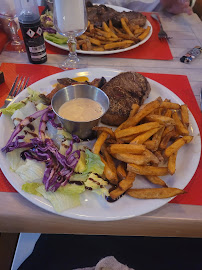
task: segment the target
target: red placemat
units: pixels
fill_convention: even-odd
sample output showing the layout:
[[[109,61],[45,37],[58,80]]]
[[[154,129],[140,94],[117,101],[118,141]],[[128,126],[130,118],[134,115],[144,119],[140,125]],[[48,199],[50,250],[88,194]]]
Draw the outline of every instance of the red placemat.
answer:
[[[188,106],[195,118],[199,127],[200,133],[202,130],[202,120],[200,111],[187,77],[183,75],[159,74],[145,73],[141,73],[144,75],[158,82],[167,87],[180,97]],[[24,75],[28,75],[32,74],[30,81],[32,83],[42,78],[52,74],[57,73],[61,71],[59,68],[55,67],[40,65],[19,64],[3,63],[0,69],[4,72],[5,76],[5,84],[0,85],[0,93],[4,92],[4,97],[7,95],[9,87],[11,85],[19,71]],[[202,205],[202,186],[200,182],[202,178],[202,161],[200,160],[199,166],[192,179],[185,189],[187,193],[179,196],[172,200],[173,203],[177,203],[198,205]],[[0,192],[13,192],[15,191],[8,182],[2,173],[0,173]],[[0,102],[3,103],[4,98],[1,96]]]
[[[8,37],[6,33],[1,29],[0,30],[0,54],[4,48],[5,44],[8,42]]]

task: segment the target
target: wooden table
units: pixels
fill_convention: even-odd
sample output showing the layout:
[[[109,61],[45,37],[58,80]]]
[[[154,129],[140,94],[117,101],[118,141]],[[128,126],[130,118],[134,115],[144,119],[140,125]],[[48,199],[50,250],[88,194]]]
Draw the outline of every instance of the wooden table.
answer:
[[[84,234],[126,235],[163,236],[192,237],[202,237],[202,206],[185,205],[175,204],[168,204],[156,210],[145,215],[125,220],[110,222],[95,222],[81,221],[62,217],[42,210],[25,199],[20,194],[12,193],[0,193],[0,232],[30,232],[53,233]],[[183,14],[176,16],[161,14],[161,19],[165,29],[170,37],[174,38],[170,41],[170,45],[174,60],[170,61],[111,58],[88,56],[81,56],[88,60],[88,67],[102,67],[125,70],[130,70],[142,72],[162,73],[187,75],[196,98],[199,104],[200,89],[202,88],[202,57],[199,57],[190,64],[180,63],[179,58],[196,45],[202,46],[202,23],[196,14],[190,16]],[[3,52],[0,56],[0,63],[4,62],[29,63],[26,54],[21,55],[11,52]],[[48,55],[48,60],[45,64],[56,66],[60,62],[64,61],[65,55]]]

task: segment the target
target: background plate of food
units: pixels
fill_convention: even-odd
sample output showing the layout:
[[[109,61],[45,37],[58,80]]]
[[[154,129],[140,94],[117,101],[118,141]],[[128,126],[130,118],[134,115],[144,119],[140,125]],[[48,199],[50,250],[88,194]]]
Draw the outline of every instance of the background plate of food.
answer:
[[[58,213],[63,216],[82,220],[103,221],[118,220],[125,219],[145,214],[158,208],[169,202],[173,197],[161,199],[140,199],[131,197],[126,194],[116,201],[112,203],[108,202],[105,197],[88,190],[87,190],[80,195],[80,205]],[[192,141],[180,148],[178,152],[176,166],[176,172],[172,175],[168,174],[161,177],[168,187],[175,188],[184,189],[192,178],[197,168],[200,159],[201,149],[201,142],[199,130],[193,115],[189,111],[189,137],[193,136]],[[46,94],[50,93],[54,89],[58,79],[65,78],[72,78],[84,76],[88,78],[90,82],[97,78],[104,77],[107,82],[112,78],[116,77],[122,72],[119,70],[101,68],[89,68],[87,69],[65,71],[45,78],[31,85],[30,89]],[[4,174],[13,187],[25,198],[36,205],[44,209],[53,213],[57,213],[49,201],[40,196],[34,195],[22,190],[22,185],[25,183],[20,176],[10,169],[12,165],[10,159],[1,150],[0,155],[0,160],[1,168]],[[145,104],[150,103],[160,97],[164,100],[168,99],[173,103],[183,104],[182,100],[166,87],[150,79],[143,78],[146,86],[145,90],[146,96],[143,100]],[[0,123],[3,128],[0,134],[0,145],[1,149],[5,146],[13,130],[13,123],[9,115],[2,115],[0,119]],[[140,175],[137,175],[132,187],[138,189],[160,187],[150,182]],[[28,89],[26,89],[15,98],[14,102],[18,102],[28,96]],[[133,72],[127,72],[126,75],[135,76],[143,82],[142,77]],[[95,140],[87,143],[91,148],[94,144]],[[23,178],[26,171],[31,169],[28,166],[27,170],[21,171]],[[15,163],[15,158],[13,155],[12,163]],[[122,97],[118,95],[119,101]]]
[[[99,55],[112,54],[127,51],[135,48],[143,44],[151,37],[153,29],[151,24],[141,12],[135,12],[125,8],[109,5],[95,5],[91,7],[87,7],[88,16],[89,22],[87,30],[84,34],[77,38],[77,53]],[[44,37],[47,43],[58,48],[63,49],[68,51],[67,38],[58,34],[53,34],[53,25],[51,13],[40,16],[44,29]],[[99,17],[97,17],[96,12],[99,12]]]

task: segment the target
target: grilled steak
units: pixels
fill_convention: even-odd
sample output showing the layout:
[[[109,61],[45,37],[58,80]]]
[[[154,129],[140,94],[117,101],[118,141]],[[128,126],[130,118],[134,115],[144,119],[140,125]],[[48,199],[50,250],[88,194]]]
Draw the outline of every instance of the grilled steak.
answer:
[[[111,20],[114,26],[118,27],[122,26],[120,21],[122,17],[127,18],[130,24],[138,25],[142,27],[143,26],[145,25],[146,21],[146,17],[142,14],[138,12],[133,11],[127,12],[118,12],[111,8],[104,5],[92,5],[88,4],[87,7],[87,12],[88,20],[96,26],[100,27],[101,26],[103,21],[107,23],[110,19]]]
[[[102,118],[101,122],[108,125],[117,126],[124,122],[128,118],[131,108],[132,104],[135,103],[141,105],[148,96],[151,90],[150,86],[146,78],[142,75],[138,73],[134,72],[123,72],[116,76],[106,83],[104,85],[101,89],[108,95],[110,103],[110,107],[106,114]]]
[[[51,100],[55,93],[61,89],[65,87],[70,85],[81,84],[87,84],[92,85],[96,87],[100,88],[106,83],[106,79],[103,77],[99,78],[95,78],[92,82],[84,81],[86,82],[78,82],[70,78],[65,78],[57,79],[58,83],[56,86],[46,97],[47,98]]]

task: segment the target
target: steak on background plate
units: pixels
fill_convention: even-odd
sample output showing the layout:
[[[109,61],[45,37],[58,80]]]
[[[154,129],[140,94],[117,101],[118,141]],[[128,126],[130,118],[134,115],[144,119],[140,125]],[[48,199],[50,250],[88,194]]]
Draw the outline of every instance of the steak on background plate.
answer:
[[[104,5],[93,5],[89,0],[86,5],[87,9],[87,13],[88,19],[91,23],[98,27],[102,27],[102,22],[104,22],[108,23],[109,20],[111,20],[114,26],[117,27],[121,27],[121,19],[122,17],[127,18],[130,24],[134,25],[138,25],[142,27],[145,25],[146,21],[146,17],[142,14],[139,12],[132,11],[126,12],[125,11],[121,12],[116,11],[112,8],[108,7]]]
[[[142,105],[144,101],[148,96],[151,90],[151,88],[146,78],[142,75],[136,72],[123,72],[118,75],[114,77],[100,88],[106,93],[109,98],[110,104],[109,109],[106,114],[102,118],[102,123],[113,126],[117,126],[124,122],[129,116],[131,108],[133,103],[137,103],[138,105]]]

